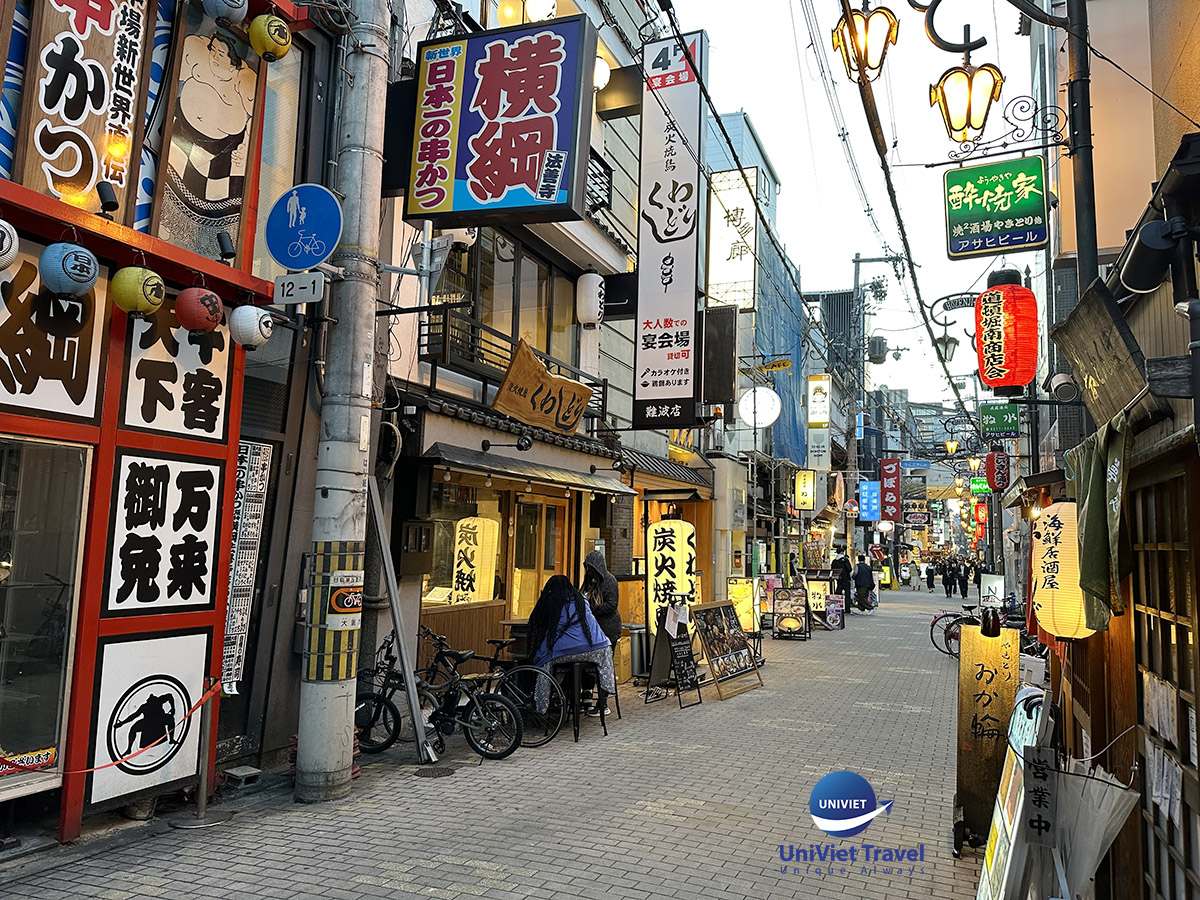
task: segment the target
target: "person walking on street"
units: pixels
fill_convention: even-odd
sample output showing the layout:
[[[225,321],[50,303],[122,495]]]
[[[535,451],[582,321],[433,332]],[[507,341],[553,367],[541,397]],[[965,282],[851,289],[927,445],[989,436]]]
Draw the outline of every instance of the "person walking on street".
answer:
[[[851,596],[851,586],[852,564],[843,546],[836,547],[838,554],[831,565],[836,581],[836,592],[842,596],[844,605],[848,607]]]
[[[963,566],[958,571],[958,582],[960,593],[965,602],[968,598],[968,586],[970,575],[970,564],[964,560]]]
[[[859,614],[870,615],[875,611],[870,607],[869,595],[875,584],[874,574],[864,555],[859,554],[858,562],[853,571],[854,602]]]
[[[957,581],[957,574],[955,566],[952,560],[947,560],[941,564],[942,582],[946,597],[950,598],[954,591]]]
[[[931,592],[935,590],[936,566],[931,562],[926,565],[925,575],[926,579],[927,589]]]
[[[982,600],[981,589],[981,576],[986,572],[984,563],[981,562],[976,564],[974,568],[973,580],[978,599]]]

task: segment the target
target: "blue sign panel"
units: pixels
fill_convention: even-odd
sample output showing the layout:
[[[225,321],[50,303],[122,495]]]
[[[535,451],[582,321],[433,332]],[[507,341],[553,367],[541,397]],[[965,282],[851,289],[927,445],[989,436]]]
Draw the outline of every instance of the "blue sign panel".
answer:
[[[931,462],[927,460],[901,460],[901,467],[905,469],[927,469],[931,467]]]
[[[862,481],[859,486],[859,494],[860,506],[859,519],[863,521],[879,521],[881,513],[881,494],[879,481]]]
[[[277,264],[293,271],[310,269],[327,260],[340,240],[343,222],[342,212],[339,201],[329,189],[317,184],[300,184],[286,190],[272,207],[267,219],[264,233],[268,251]]]

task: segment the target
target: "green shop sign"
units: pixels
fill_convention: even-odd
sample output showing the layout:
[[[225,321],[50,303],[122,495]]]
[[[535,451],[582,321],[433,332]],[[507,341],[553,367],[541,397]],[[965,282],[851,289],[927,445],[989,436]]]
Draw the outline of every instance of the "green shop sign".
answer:
[[[1019,438],[1018,407],[1016,403],[985,403],[980,405],[980,420],[983,438]]]
[[[952,260],[983,256],[997,256],[1008,252],[1035,250],[1048,246],[1048,221],[1044,159],[1034,156],[948,170],[944,177],[948,256]]]
[[[992,491],[987,481],[986,477],[973,476],[970,481],[970,492],[973,494],[990,494]]]

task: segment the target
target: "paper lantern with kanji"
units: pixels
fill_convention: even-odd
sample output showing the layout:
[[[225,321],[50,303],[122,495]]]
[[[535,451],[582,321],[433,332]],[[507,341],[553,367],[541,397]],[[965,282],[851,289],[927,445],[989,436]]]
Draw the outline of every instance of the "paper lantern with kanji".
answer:
[[[989,287],[976,298],[975,311],[976,342],[980,379],[998,395],[1020,396],[1036,375],[1038,346],[1037,301],[1035,295],[1020,283],[1020,274],[1013,269],[992,274],[989,278]]]
[[[190,287],[180,292],[175,303],[175,312],[180,325],[192,332],[211,332],[220,325],[223,312],[221,300],[215,293],[205,287]]]
[[[1011,481],[1011,474],[1010,459],[1007,453],[999,451],[987,453],[985,465],[986,478],[988,485],[993,491],[1002,492],[1008,487]]]
[[[1032,601],[1038,623],[1046,632],[1063,639],[1085,638],[1094,633],[1086,624],[1083,593],[1080,587],[1077,509],[1075,502],[1056,502],[1044,508],[1034,525],[1031,561]]]
[[[975,504],[974,517],[977,524],[984,525],[988,520],[988,508],[986,504],[982,503]]]

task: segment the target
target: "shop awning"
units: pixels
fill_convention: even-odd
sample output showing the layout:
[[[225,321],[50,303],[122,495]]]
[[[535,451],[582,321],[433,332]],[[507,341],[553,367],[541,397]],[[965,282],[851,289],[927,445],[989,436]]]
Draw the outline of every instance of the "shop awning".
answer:
[[[1003,508],[1012,508],[1021,504],[1022,496],[1028,491],[1065,482],[1065,473],[1061,468],[1048,471],[1024,476],[1017,479],[1004,493],[1001,500]]]
[[[573,488],[611,494],[622,494],[631,495],[637,493],[614,477],[598,472],[594,474],[532,462],[495,453],[488,453],[436,442],[420,457],[423,463],[480,472],[498,476],[541,483],[563,485]]]
[[[624,446],[621,451],[624,460],[636,466],[635,477],[640,479],[647,475],[654,476],[667,482],[679,483],[680,488],[661,486],[657,488],[647,488],[646,499],[665,500],[677,499],[661,496],[651,496],[662,491],[678,490],[698,493],[698,499],[704,500],[711,498],[712,486],[712,470],[687,466],[675,461],[643,452]],[[646,486],[646,481],[634,481],[641,486]]]
[[[678,490],[664,489],[648,489],[643,494],[644,499],[662,502],[702,502],[705,498],[696,490],[682,489]]]

